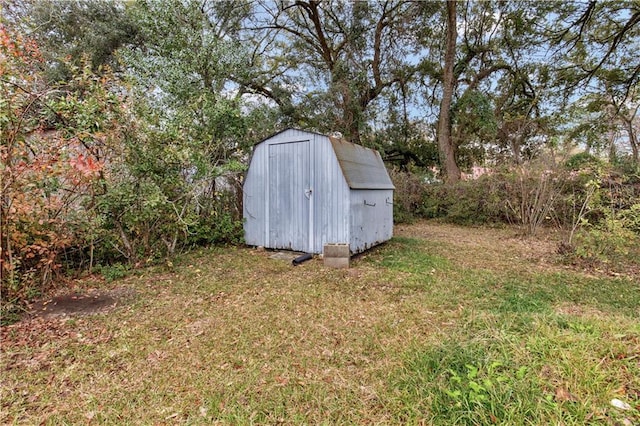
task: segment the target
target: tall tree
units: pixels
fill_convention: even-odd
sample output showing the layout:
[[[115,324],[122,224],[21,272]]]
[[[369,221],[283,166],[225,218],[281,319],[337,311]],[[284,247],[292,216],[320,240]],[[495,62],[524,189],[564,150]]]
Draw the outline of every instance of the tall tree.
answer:
[[[549,32],[554,36],[556,44],[566,53],[565,60],[561,69],[562,75],[569,83],[568,88],[573,89],[582,84],[586,86],[596,77],[608,74],[607,79],[616,96],[624,98],[640,81],[640,60],[637,53],[640,46],[640,4],[636,1],[592,1],[586,2],[569,1],[555,14],[556,19],[551,21],[552,27]]]
[[[124,46],[139,43],[139,29],[127,11],[127,3],[122,0],[107,1],[101,0],[9,0],[10,6],[9,10],[15,20],[20,22],[21,27],[35,39],[41,47],[47,66],[48,80],[59,82],[68,80],[83,67],[84,62],[88,60],[94,72],[106,65],[117,71],[120,67],[116,55],[117,50]]]
[[[164,128],[173,128],[180,136],[185,147],[189,146],[194,155],[204,155],[214,168],[225,164],[243,141],[238,137],[244,130],[243,118],[240,110],[241,102],[238,91],[234,90],[233,79],[245,65],[245,49],[230,36],[239,26],[247,11],[246,3],[187,1],[174,0],[165,2],[141,1],[132,6],[132,14],[140,28],[143,45],[121,52],[127,66],[128,74],[141,96],[145,97]]]
[[[622,105],[618,103],[619,99],[609,90],[605,87],[599,92],[586,94],[573,102],[567,110],[570,118],[569,122],[570,128],[568,135],[573,141],[573,145],[582,144],[587,151],[608,152],[612,162],[617,160],[618,154],[625,151],[630,154],[630,158],[633,163],[639,164],[640,145],[638,139],[638,130],[640,106],[637,91],[632,89]]]
[[[554,27],[550,31],[559,50],[564,53],[557,69],[559,79],[566,84],[566,98],[581,95],[576,106],[587,103],[587,114],[582,114],[582,119],[575,124],[572,135],[590,136],[591,141],[605,139],[602,134],[594,134],[604,129],[610,136],[607,140],[611,152],[615,152],[616,132],[611,129],[619,126],[630,148],[632,160],[638,165],[639,150],[637,132],[634,124],[637,116],[637,86],[640,81],[640,61],[637,53],[640,48],[640,4],[636,1],[589,1],[588,3],[576,2],[569,2],[553,23]],[[591,121],[588,117],[601,119],[606,118],[604,122]]]
[[[539,91],[545,87],[545,73],[540,71],[543,59],[533,54],[541,44],[537,37],[536,22],[549,13],[549,6],[528,2],[456,2],[454,17],[452,4],[443,4],[439,13],[428,12],[419,20],[424,29],[417,31],[418,37],[426,46],[420,68],[423,84],[430,94],[431,102],[438,114],[438,141],[441,154],[441,165],[447,180],[455,181],[458,174],[452,164],[447,164],[451,156],[458,167],[478,162],[498,144],[512,148],[512,156],[519,162],[520,150],[535,136],[532,130],[540,127],[525,125],[540,121],[538,104],[543,100]],[[518,115],[517,122],[521,129],[516,136],[505,127],[501,133],[499,127],[507,124],[511,127],[517,124],[510,119]],[[452,101],[447,103],[448,91],[452,92]],[[451,109],[447,112],[440,108],[448,104]],[[456,32],[454,36],[451,28],[454,24]],[[448,69],[453,56],[453,67]],[[446,150],[453,154],[447,157]],[[454,177],[449,177],[448,168]],[[445,37],[437,37],[444,32]]]
[[[460,170],[457,164],[455,156],[455,147],[451,135],[451,108],[456,82],[454,76],[454,68],[456,56],[457,29],[456,4],[456,0],[447,0],[446,42],[442,83],[443,84],[442,97],[440,104],[440,111],[438,119],[438,129],[437,134],[441,163],[444,168],[445,181],[449,183],[456,183],[460,178]]]
[[[348,139],[359,143],[370,112],[370,107],[385,91],[405,84],[415,70],[411,61],[411,55],[416,49],[415,39],[407,30],[415,4],[410,2],[395,0],[376,2],[351,2],[301,0],[293,2],[259,1],[249,30],[256,44],[253,59],[265,72],[243,82],[248,89],[272,98],[296,121],[326,131],[334,130],[342,132]]]

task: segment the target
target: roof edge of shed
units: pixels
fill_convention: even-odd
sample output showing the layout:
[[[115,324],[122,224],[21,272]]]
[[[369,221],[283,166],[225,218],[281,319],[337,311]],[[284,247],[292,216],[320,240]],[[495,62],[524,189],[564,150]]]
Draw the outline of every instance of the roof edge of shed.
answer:
[[[348,141],[343,138],[337,138],[329,135],[328,137],[341,169],[349,187],[353,189],[396,190],[392,182],[380,154],[377,150],[365,147]]]
[[[374,149],[350,142],[343,138],[340,138],[317,132],[293,127],[289,127],[272,134],[255,143],[254,147],[287,131],[295,131],[302,132],[328,138],[330,142],[348,186],[352,189],[395,190],[395,187],[392,182],[379,152]]]
[[[320,136],[327,137],[328,137],[328,135],[320,133],[321,132],[307,130],[293,127],[289,127],[282,130],[275,132],[264,138],[258,141],[253,144],[254,147],[280,134],[291,130],[302,132],[309,133]]]

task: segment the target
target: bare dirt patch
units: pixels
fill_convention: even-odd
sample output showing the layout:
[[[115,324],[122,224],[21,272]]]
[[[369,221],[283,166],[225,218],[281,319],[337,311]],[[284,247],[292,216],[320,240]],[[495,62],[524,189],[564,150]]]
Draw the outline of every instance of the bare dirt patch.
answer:
[[[49,318],[71,316],[82,316],[108,312],[123,304],[127,304],[136,292],[130,288],[121,287],[109,290],[102,290],[92,289],[81,291],[75,291],[40,300],[32,304],[29,312],[30,316],[35,317]]]
[[[296,258],[304,253],[300,252],[290,251],[275,251],[271,253],[270,252],[269,258],[272,259],[283,260],[289,262],[293,261]]]

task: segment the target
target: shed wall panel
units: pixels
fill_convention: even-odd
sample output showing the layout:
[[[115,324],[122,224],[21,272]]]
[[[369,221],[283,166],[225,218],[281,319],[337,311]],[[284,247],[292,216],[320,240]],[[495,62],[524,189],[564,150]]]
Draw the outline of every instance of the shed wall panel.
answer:
[[[350,194],[351,201],[350,206],[350,248],[352,253],[359,253],[391,238],[393,234],[393,190],[352,190]]]
[[[243,212],[245,236],[245,242],[250,245],[261,246],[267,246],[267,237],[266,232],[267,226],[268,214],[265,208],[266,202],[265,198],[266,194],[266,189],[264,183],[267,177],[268,157],[265,153],[268,149],[268,145],[258,145],[254,149],[249,168],[246,175],[243,190]]]
[[[268,247],[302,251],[306,252],[310,249],[309,217],[310,193],[309,140],[273,144],[269,145],[268,185],[269,233]]]
[[[314,191],[313,195],[314,217],[313,235],[314,235],[313,253],[322,253],[325,243],[349,243],[349,188],[343,174],[332,146],[328,137],[316,134],[312,157],[312,167],[314,171]]]

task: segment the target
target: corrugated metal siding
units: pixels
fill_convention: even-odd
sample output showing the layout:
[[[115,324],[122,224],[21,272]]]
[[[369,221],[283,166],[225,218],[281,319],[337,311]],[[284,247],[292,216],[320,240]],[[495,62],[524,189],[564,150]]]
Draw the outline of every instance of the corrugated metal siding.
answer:
[[[325,243],[349,243],[349,189],[334,151],[328,137],[316,134],[312,159],[314,171],[315,183],[313,204],[314,208],[314,237],[313,252],[322,253]]]
[[[269,234],[268,247],[304,251],[309,251],[309,221],[311,191],[310,187],[309,140],[269,145],[269,174],[268,184]]]
[[[269,229],[270,222],[269,177],[269,147],[274,144],[310,140],[312,136],[307,132],[290,129],[279,133],[255,146],[243,188],[243,214],[244,220],[245,242],[250,245],[269,247],[270,234]]]
[[[351,190],[350,199],[351,220],[350,241],[349,240],[351,253],[359,253],[373,246],[390,239],[393,234],[393,190]]]
[[[264,183],[267,178],[268,158],[268,145],[263,144],[255,147],[243,187],[243,214],[244,220],[245,242],[250,245],[259,246],[267,246],[266,232],[268,216],[268,210],[266,210],[265,192],[266,190]]]

